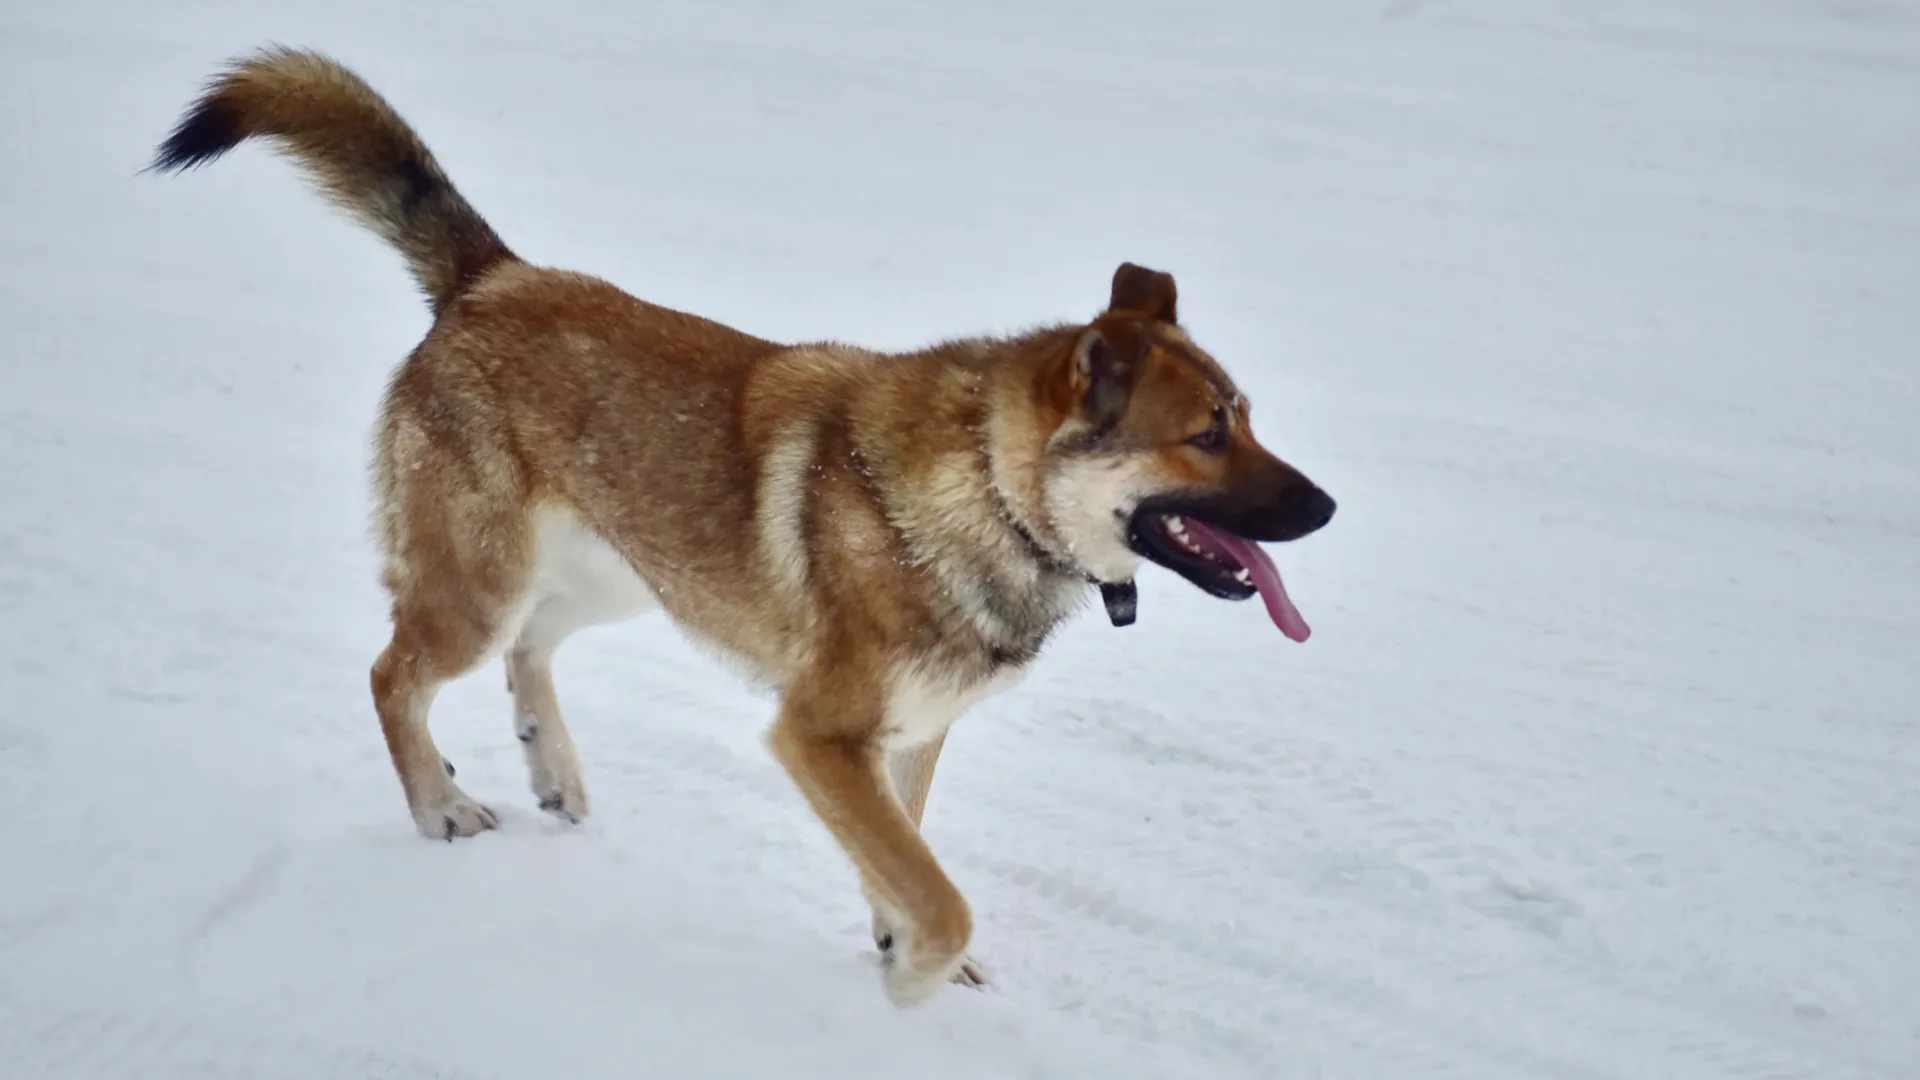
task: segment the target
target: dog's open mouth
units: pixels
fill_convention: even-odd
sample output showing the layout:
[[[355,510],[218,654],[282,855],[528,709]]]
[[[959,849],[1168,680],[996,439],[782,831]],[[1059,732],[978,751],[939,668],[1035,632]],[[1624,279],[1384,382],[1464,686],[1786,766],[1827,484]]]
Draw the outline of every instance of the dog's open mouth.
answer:
[[[1303,642],[1310,636],[1310,628],[1289,597],[1277,568],[1258,543],[1204,522],[1191,515],[1145,507],[1133,515],[1129,529],[1129,543],[1137,553],[1177,573],[1205,591],[1225,599],[1246,600],[1258,592],[1276,626],[1292,641]]]

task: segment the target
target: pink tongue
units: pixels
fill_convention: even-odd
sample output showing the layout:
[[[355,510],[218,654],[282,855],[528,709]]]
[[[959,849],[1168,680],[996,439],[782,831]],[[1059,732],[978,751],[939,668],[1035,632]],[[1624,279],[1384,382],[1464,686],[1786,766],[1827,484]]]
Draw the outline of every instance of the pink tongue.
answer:
[[[1203,541],[1230,555],[1246,569],[1262,598],[1273,621],[1285,636],[1296,642],[1305,642],[1311,634],[1310,628],[1289,597],[1276,567],[1261,547],[1256,543],[1205,525],[1188,516],[1182,519],[1183,527]]]

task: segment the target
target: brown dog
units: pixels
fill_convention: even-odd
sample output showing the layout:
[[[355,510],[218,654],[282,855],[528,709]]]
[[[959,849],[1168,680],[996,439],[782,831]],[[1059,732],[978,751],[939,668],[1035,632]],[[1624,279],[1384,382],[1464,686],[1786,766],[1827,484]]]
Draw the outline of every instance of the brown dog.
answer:
[[[411,128],[358,76],[312,52],[269,49],[220,74],[157,152],[156,169],[199,165],[258,135],[291,155],[335,202],[400,249],[432,307],[434,324],[390,381],[374,443],[378,530],[392,602],[393,637],[371,669],[372,695],[410,812],[423,835],[449,839],[496,827],[496,816],[457,787],[427,728],[437,688],[501,651],[539,806],[575,821],[587,812],[586,788],[549,674],[552,653],[573,631],[661,606],[683,630],[779,689],[768,746],[861,872],[894,1001],[917,1003],[946,980],[979,981],[968,956],[971,912],[917,831],[946,727],[966,706],[1024,673],[1053,629],[1100,584],[1117,622],[1130,621],[1131,577],[1144,557],[1227,599],[1262,593],[1277,624],[1296,641],[1308,634],[1257,541],[1292,541],[1328,523],[1334,501],[1254,441],[1245,401],[1224,371],[1177,326],[1172,277],[1125,263],[1113,276],[1109,308],[1089,322],[887,356],[840,344],[786,346],[636,299],[600,279],[522,262],[462,197]]]

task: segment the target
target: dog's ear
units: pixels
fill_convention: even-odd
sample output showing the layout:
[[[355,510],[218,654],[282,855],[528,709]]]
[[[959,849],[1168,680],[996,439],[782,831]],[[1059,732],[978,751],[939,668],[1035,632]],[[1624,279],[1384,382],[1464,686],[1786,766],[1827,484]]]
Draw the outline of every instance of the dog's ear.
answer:
[[[1076,349],[1070,380],[1079,400],[1081,416],[1101,432],[1111,428],[1124,410],[1135,384],[1147,350],[1145,340],[1112,327],[1093,326],[1082,334]]]
[[[1125,261],[1117,269],[1113,277],[1109,310],[1139,313],[1150,319],[1170,323],[1177,322],[1176,312],[1177,292],[1173,277],[1167,273],[1153,270]]]

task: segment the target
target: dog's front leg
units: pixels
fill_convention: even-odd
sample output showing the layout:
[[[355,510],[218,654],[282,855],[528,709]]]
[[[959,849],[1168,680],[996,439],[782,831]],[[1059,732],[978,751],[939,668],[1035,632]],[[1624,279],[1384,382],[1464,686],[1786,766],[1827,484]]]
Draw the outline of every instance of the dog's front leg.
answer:
[[[887,769],[894,791],[916,829],[921,825],[928,795],[945,737],[943,732],[926,743],[893,751],[885,756]],[[872,911],[872,933],[876,946],[882,954],[890,956],[894,947],[896,918],[869,888],[868,898]],[[984,970],[977,960],[968,955],[952,979],[957,984],[977,989],[987,984]]]
[[[891,787],[886,771],[885,753],[877,740],[884,705],[877,691],[869,701],[849,700],[844,684],[833,694],[814,694],[804,679],[789,687],[767,744],[858,869],[869,895],[890,914],[895,936],[885,979],[888,994],[897,1005],[915,1005],[962,971],[973,925],[966,901],[941,868]],[[857,709],[869,715],[847,716],[847,709]]]
[[[892,788],[917,830],[921,824],[927,797],[938,758],[946,738],[943,732],[932,740],[921,745],[889,751],[884,758]],[[869,891],[868,899],[872,908],[872,931],[876,946],[883,954],[891,952],[893,945],[893,921],[883,904]]]

